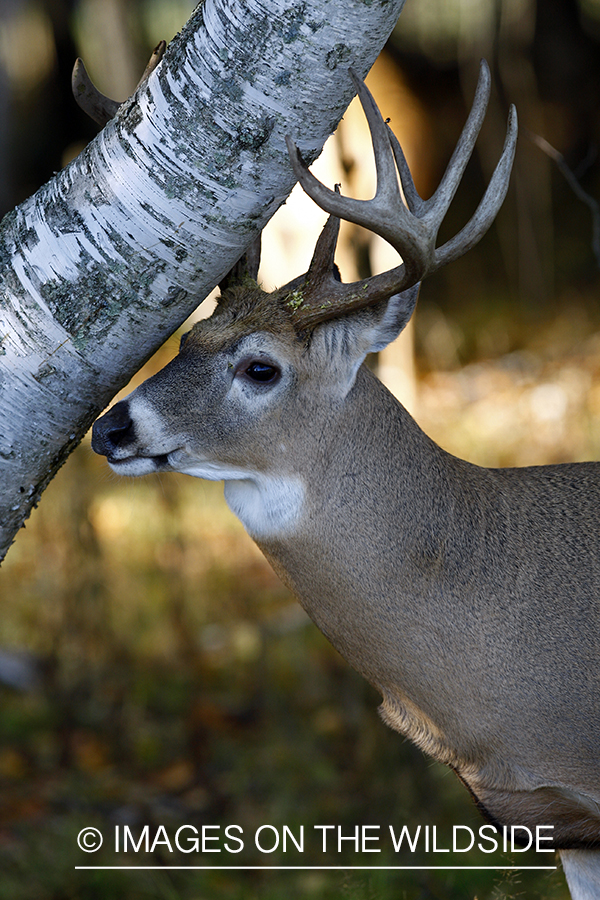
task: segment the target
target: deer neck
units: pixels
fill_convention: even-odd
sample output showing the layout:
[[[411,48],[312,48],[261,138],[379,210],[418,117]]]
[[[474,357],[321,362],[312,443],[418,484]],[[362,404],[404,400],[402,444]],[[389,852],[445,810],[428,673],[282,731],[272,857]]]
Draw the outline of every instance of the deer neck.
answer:
[[[422,661],[416,636],[441,628],[429,603],[427,612],[420,608],[420,584],[424,593],[439,560],[440,566],[447,535],[458,533],[453,525],[456,507],[462,506],[460,478],[452,479],[454,465],[469,467],[440,450],[419,428],[407,412],[364,366],[342,409],[331,416],[320,439],[312,446],[308,480],[297,474],[302,487],[302,500],[294,526],[288,533],[264,537],[253,535],[263,553],[321,630],[348,661],[385,695],[398,694],[400,684],[415,685],[412,695],[402,694],[403,709],[422,710],[428,705],[418,686]],[[436,726],[430,721],[427,731],[434,732]],[[415,731],[416,725],[401,730]]]

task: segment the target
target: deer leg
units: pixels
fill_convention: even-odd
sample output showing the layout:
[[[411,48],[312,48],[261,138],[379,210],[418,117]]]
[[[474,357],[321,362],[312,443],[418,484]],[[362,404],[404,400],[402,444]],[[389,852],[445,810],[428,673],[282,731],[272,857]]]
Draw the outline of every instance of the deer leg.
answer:
[[[600,851],[586,850],[561,850],[560,856],[567,883],[573,900],[598,900],[600,896]]]

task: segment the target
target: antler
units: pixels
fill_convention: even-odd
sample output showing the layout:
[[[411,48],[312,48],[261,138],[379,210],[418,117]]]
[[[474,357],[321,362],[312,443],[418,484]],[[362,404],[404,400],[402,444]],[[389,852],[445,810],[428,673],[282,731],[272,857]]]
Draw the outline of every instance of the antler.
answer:
[[[410,287],[448,262],[459,257],[476,244],[488,229],[502,204],[507,191],[517,138],[517,119],[515,107],[511,105],[504,148],[486,191],[474,215],[459,233],[439,248],[435,246],[439,227],[455,194],[473,149],[486,112],[490,90],[490,74],[486,61],[482,60],[474,102],[460,138],[440,184],[432,197],[424,202],[417,192],[400,144],[384,121],[369,91],[351,68],[350,72],[370,128],[376,167],[377,185],[375,196],[369,201],[353,199],[325,187],[310,173],[293,141],[285,136],[293,171],[304,190],[319,206],[331,215],[318,244],[308,273],[280,290],[301,293],[301,300],[295,303],[294,318],[299,329],[313,328],[318,322],[372,305]],[[343,284],[336,278],[332,263],[338,231],[330,221],[338,217],[363,226],[387,240],[402,256],[402,264],[388,272],[351,284]],[[398,183],[398,173],[406,201],[405,205]]]
[[[71,82],[74,97],[79,106],[98,124],[103,127],[116,113],[121,104],[100,92],[90,79],[82,59],[77,57],[73,70]],[[160,41],[153,51],[136,89],[142,85],[163,58],[166,48],[166,41]]]

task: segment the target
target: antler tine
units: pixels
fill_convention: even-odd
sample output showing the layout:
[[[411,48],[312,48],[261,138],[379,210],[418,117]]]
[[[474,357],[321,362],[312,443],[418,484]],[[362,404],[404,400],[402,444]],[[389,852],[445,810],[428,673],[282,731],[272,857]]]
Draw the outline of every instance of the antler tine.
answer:
[[[470,112],[460,137],[440,183],[432,197],[425,201],[420,196],[417,191],[401,145],[390,128],[389,137],[407,203],[411,212],[419,218],[425,218],[431,209],[431,221],[439,226],[455,194],[467,164],[471,156],[486,113],[490,93],[491,81],[489,69],[486,60],[481,60],[477,87]]]
[[[135,90],[137,90],[147,80],[149,76],[156,68],[161,61],[166,51],[167,43],[165,40],[161,40],[156,46],[153,51]]]
[[[335,264],[334,260],[340,226],[340,219],[332,214],[328,218],[318,239],[315,248],[307,274],[308,280],[314,282],[315,278],[322,278],[324,274],[328,273],[331,275],[335,269]],[[335,184],[335,193],[339,194],[341,185]]]
[[[423,200],[416,189],[404,152],[398,139],[388,125],[388,134],[401,182],[406,202],[410,211],[419,218],[424,214],[427,206],[427,202]]]
[[[473,247],[487,231],[497,214],[505,198],[508,188],[517,143],[518,125],[516,108],[512,104],[509,111],[507,131],[503,151],[482,199],[472,217],[459,233],[435,251],[435,265],[436,269],[459,257]]]
[[[384,121],[371,93],[352,67],[348,70],[354,84],[362,107],[368,122],[374,154],[376,170],[377,182],[375,197],[384,194],[384,200],[388,200],[390,191],[400,200],[395,162],[389,139],[389,129]]]
[[[221,280],[219,284],[220,291],[222,295],[233,286],[243,283],[244,279],[248,277],[256,281],[260,265],[262,236],[260,232],[238,260]]]
[[[122,104],[113,100],[100,92],[90,79],[82,59],[78,58],[74,65],[71,81],[74,98],[82,110],[103,128],[114,116]],[[154,49],[147,64],[140,80],[136,86],[136,90],[144,83],[163,58],[167,44],[162,39]]]
[[[491,79],[489,67],[486,60],[482,59],[480,65],[480,72],[473,102],[468,117],[456,146],[440,183],[438,187],[430,199],[424,203],[426,208],[423,216],[437,231],[453,199],[473,150],[487,111],[491,85]]]
[[[308,271],[303,275],[297,277],[279,289],[278,293],[281,297],[292,298],[287,301],[294,312],[301,308],[305,316],[309,308],[310,299],[306,304],[307,295],[318,293],[319,297],[328,296],[326,307],[330,307],[332,299],[340,289],[341,281],[335,261],[335,255],[340,225],[340,218],[330,214],[317,241]],[[339,187],[336,183],[334,192],[339,193]]]
[[[403,202],[398,183],[397,173],[389,137],[389,131],[368,89],[358,78],[354,70],[350,69],[350,73],[357,89],[359,98],[369,124],[375,159],[377,178],[377,187],[375,195],[371,200],[365,201],[343,196],[327,188],[313,176],[304,162],[297,147],[289,136],[285,137],[291,164],[297,179],[307,194],[323,209],[331,214],[364,227],[382,236],[401,253],[406,247],[406,236],[414,230],[413,219]]]
[[[73,69],[71,81],[73,95],[80,108],[98,124],[102,127],[114,116],[121,104],[108,97],[98,90],[91,80],[81,58],[77,58]]]
[[[309,170],[301,156],[299,149],[287,134],[285,139],[292,168],[297,179],[304,190],[319,207],[329,213],[354,222],[361,212],[360,206],[363,202],[334,192],[321,183]]]

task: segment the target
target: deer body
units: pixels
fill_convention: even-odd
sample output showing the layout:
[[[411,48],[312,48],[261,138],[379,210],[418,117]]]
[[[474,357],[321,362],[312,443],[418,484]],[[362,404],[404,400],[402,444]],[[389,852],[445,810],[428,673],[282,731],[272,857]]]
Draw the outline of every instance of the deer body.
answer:
[[[307,276],[267,296],[252,282],[227,288],[212,318],[197,323],[183,340],[178,357],[94,424],[93,445],[119,473],[134,475],[173,470],[225,482],[225,498],[273,566],[335,648],[382,693],[382,718],[428,753],[454,769],[492,821],[503,824],[554,826],[553,844],[560,849],[575,900],[600,896],[600,826],[600,463],[486,470],[452,456],[433,443],[363,363],[367,354],[388,345],[406,324],[416,304],[418,274],[456,254],[456,238],[438,251],[423,225],[454,194],[447,182],[440,201],[421,202],[407,178],[400,150],[393,150],[409,204],[421,218],[408,243],[407,265],[357,286],[342,285],[332,277],[335,219],[329,219]],[[385,125],[375,122],[363,90],[362,98],[372,129],[379,129],[378,172],[397,184]],[[317,188],[319,203],[334,212],[348,202],[354,221],[364,220],[362,204]],[[386,200],[384,236],[394,239]],[[473,244],[473,228],[465,227],[465,247]],[[347,288],[344,304],[328,309]]]
[[[127,428],[111,448],[112,467],[129,475],[164,468],[225,481],[225,497],[279,575],[339,652],[381,692],[383,719],[435,758],[456,770],[494,822],[554,825],[555,846],[600,845],[599,735],[600,672],[596,663],[600,621],[600,465],[594,463],[512,469],[484,469],[454,457],[438,447],[366,367],[349,365],[348,346],[357,340],[350,327],[323,325],[313,333],[309,346],[291,355],[286,341],[270,333],[230,334],[216,313],[210,325],[197,325],[177,358],[125,400]],[[272,390],[235,380],[236,360],[258,353],[285,373]],[[216,334],[224,345],[214,353]]]
[[[382,718],[432,756],[455,769],[494,821],[554,825],[555,845],[600,843],[599,671],[596,663],[600,628],[600,466],[585,465],[504,470],[484,470],[446,454],[426,437],[399,403],[364,367],[340,414],[318,424],[336,434],[333,448],[326,439],[303,462],[310,467],[309,487],[297,529],[286,538],[256,541],[272,565],[337,650],[382,693]],[[582,572],[581,555],[592,562]],[[577,727],[573,723],[572,708],[577,708]],[[557,746],[563,751],[557,767]]]

